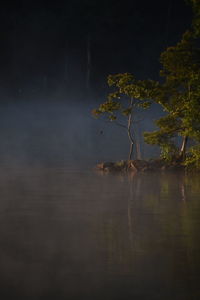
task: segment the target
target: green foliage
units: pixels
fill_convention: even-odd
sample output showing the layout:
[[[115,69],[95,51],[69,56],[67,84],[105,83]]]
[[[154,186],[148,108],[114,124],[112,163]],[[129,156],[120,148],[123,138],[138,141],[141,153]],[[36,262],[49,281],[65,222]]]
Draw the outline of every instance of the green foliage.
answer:
[[[173,139],[174,137],[172,132],[171,134],[164,132],[166,131],[159,130],[158,131],[150,132],[145,132],[144,134],[144,138],[145,142],[149,144],[156,145],[160,146],[161,154],[161,158],[169,162],[173,161],[177,156],[178,153],[178,149],[176,145],[174,144]]]
[[[114,91],[108,95],[108,100],[103,103],[99,105],[99,107],[91,112],[97,117],[102,114],[106,115],[108,119],[112,121],[117,119],[122,116],[128,117],[132,114],[134,109],[137,108],[146,109],[150,107],[152,101],[151,100],[159,84],[157,82],[150,80],[145,80],[143,81],[134,79],[134,76],[128,73],[123,74],[109,75],[108,78],[108,83],[110,87],[114,88]]]
[[[144,80],[136,80],[132,74],[128,73],[112,75],[108,75],[108,84],[114,90],[108,95],[108,99],[92,112],[96,116],[104,115],[111,121],[116,121],[123,116],[127,121],[126,129],[133,145],[133,140],[130,129],[133,123],[132,116],[136,109],[147,109],[154,102],[160,105],[165,113],[165,115],[158,119],[155,123],[158,128],[156,131],[144,133],[144,138],[147,143],[160,146],[161,152],[161,157],[168,161],[172,161],[174,158],[181,159],[185,158],[185,153],[188,137],[195,143],[200,143],[200,49],[199,45],[200,31],[200,0],[188,0],[192,6],[194,14],[192,30],[184,32],[181,40],[174,46],[168,47],[160,56],[160,62],[162,67],[160,71],[160,75],[163,79],[161,83],[150,79]],[[192,165],[199,166],[199,147],[189,149],[185,162],[187,166]],[[182,139],[182,144],[179,151],[177,144],[178,137]]]
[[[161,147],[161,158],[167,161],[168,162],[172,162],[177,159],[178,155],[178,149],[175,144],[171,143],[167,143],[169,144],[162,144]]]
[[[162,117],[155,122],[158,127],[163,129],[162,130],[162,131],[169,136],[175,134],[183,129],[181,120],[178,118],[173,114],[167,114],[166,116]]]
[[[163,131],[161,130],[156,130],[158,131],[148,132],[144,132],[144,138],[145,142],[149,144],[163,146],[161,145],[168,144],[170,141],[171,135],[169,138],[169,135]]]
[[[107,112],[111,113],[120,109],[121,108],[121,104],[118,102],[111,100],[108,101],[104,103],[99,106],[99,111],[102,113]]]
[[[200,170],[200,144],[194,146],[189,149],[189,152],[186,158],[184,163],[187,168],[190,169],[194,169],[194,168],[198,170]]]
[[[176,137],[181,136],[184,140],[184,137],[188,137],[196,141],[200,141],[200,100],[200,50],[198,46],[198,42],[194,36],[193,32],[187,31],[179,42],[175,46],[167,48],[160,56],[160,60],[162,67],[160,74],[164,79],[163,83],[157,86],[156,92],[154,94],[154,100],[161,105],[166,113],[166,115],[157,120],[156,123],[158,130],[151,133],[145,133],[145,140],[147,143],[160,145],[161,151],[161,156],[168,160],[178,153],[177,146],[175,146],[175,141]]]
[[[160,57],[160,61],[163,67],[164,68],[160,71],[160,75],[166,77],[167,83],[173,83],[174,87],[182,85],[185,89],[185,83],[187,86],[188,80],[191,80],[191,75],[199,71],[199,60],[200,50],[196,45],[196,41],[191,31],[186,31],[183,36],[180,42],[178,42],[176,46],[170,47],[163,52]]]
[[[128,73],[122,74],[108,75],[108,84],[113,90],[108,96],[106,101],[100,104],[98,108],[93,110],[92,113],[96,118],[102,115],[109,121],[113,121],[127,130],[128,137],[130,141],[130,150],[129,159],[131,159],[133,147],[135,140],[133,132],[133,115],[137,109],[137,113],[141,109],[146,109],[150,107],[152,101],[152,97],[155,93],[156,89],[159,83],[151,80],[136,80],[132,74]],[[125,122],[121,123],[124,118]]]
[[[125,116],[129,116],[131,113],[131,108],[126,108],[128,109],[124,109],[122,112],[123,115]]]

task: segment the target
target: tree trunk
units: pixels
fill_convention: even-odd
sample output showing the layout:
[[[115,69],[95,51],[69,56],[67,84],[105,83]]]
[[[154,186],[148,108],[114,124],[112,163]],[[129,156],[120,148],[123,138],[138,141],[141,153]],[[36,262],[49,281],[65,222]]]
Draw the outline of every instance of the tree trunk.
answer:
[[[130,145],[129,158],[130,161],[132,159],[133,149],[133,142],[131,142]]]
[[[138,160],[141,160],[141,150],[139,140],[136,142],[136,156]]]
[[[183,138],[182,145],[180,151],[180,158],[183,159],[185,158],[186,148],[188,140],[188,136],[184,136]]]
[[[130,143],[130,148],[129,155],[128,159],[131,160],[132,158],[133,151],[134,139],[131,132],[132,118],[133,101],[133,100],[131,97],[130,107],[131,109],[131,113],[129,114],[128,121],[127,130]]]

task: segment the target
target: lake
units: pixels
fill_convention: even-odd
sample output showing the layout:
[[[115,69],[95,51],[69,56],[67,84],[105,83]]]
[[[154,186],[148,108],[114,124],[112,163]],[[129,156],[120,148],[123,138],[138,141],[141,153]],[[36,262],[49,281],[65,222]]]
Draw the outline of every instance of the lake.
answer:
[[[73,299],[104,299],[112,300],[116,299],[181,300],[195,300],[200,299],[200,180],[199,175],[187,175],[179,173],[113,174],[104,174],[91,170],[84,171],[65,168],[32,167],[10,168],[3,167],[0,172],[0,294],[1,300],[14,299]]]

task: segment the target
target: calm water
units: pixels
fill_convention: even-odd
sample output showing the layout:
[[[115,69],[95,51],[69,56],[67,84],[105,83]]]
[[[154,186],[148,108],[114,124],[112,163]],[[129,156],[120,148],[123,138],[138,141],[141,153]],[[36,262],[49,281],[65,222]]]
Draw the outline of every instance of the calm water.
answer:
[[[182,174],[140,174],[135,176],[103,175],[92,171],[82,172],[70,172],[65,169],[45,168],[18,168],[14,169],[4,168],[0,172],[0,298],[4,300],[11,299],[79,299],[135,299],[162,300],[167,299],[196,300],[200,298],[200,176],[186,176]]]

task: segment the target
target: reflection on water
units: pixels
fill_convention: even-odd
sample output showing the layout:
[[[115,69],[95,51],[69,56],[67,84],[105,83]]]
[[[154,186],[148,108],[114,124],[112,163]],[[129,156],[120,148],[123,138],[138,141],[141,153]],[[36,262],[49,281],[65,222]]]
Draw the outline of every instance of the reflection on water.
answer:
[[[195,300],[200,299],[199,280],[200,282],[200,188],[198,176],[187,176],[183,174],[138,174],[134,176],[108,175],[102,176],[98,173],[90,172],[68,172],[64,169],[25,169],[3,169],[0,173],[0,299],[70,299],[140,299],[157,300],[166,299]]]

